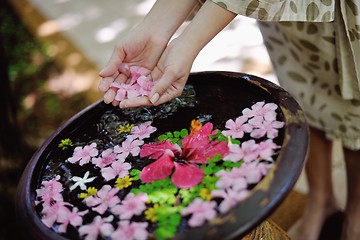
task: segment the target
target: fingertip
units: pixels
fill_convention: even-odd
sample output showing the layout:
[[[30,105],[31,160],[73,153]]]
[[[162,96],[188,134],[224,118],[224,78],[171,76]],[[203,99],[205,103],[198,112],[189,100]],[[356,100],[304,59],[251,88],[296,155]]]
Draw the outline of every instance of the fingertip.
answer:
[[[158,94],[157,92],[153,94],[150,99],[150,102],[155,105],[159,99],[160,97],[159,92]]]

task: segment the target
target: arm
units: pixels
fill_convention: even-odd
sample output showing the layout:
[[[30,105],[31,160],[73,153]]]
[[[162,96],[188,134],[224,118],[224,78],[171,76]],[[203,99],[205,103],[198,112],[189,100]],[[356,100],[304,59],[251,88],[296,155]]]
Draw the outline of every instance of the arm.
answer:
[[[196,0],[158,0],[141,23],[134,28],[134,30],[124,37],[120,43],[116,46],[110,59],[106,66],[100,71],[100,75],[102,78],[99,84],[99,90],[104,93],[104,101],[107,103],[113,102],[113,105],[118,105],[114,100],[115,93],[114,90],[108,88],[113,81],[120,82],[125,82],[127,79],[128,73],[122,64],[142,66],[149,69],[153,69],[167,45],[170,39],[174,33],[196,6],[199,2]]]
[[[157,105],[168,101],[180,95],[186,82],[191,69],[192,64],[198,54],[205,45],[236,17],[236,14],[225,9],[210,1],[207,1],[201,8],[192,21],[178,38],[173,40],[164,52],[152,74],[153,78],[158,80],[149,96],[151,103]],[[128,102],[129,106],[136,106],[136,103]]]

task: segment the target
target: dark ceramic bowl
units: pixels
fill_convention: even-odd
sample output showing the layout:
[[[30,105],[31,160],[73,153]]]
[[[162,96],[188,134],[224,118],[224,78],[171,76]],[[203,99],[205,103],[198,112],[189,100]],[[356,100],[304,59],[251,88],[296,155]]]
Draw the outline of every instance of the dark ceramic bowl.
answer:
[[[162,111],[171,116],[160,123],[165,129],[186,124],[203,112],[212,114],[214,122],[222,122],[239,114],[243,108],[259,101],[265,100],[277,104],[279,113],[285,126],[276,140],[281,147],[281,151],[276,157],[274,166],[267,175],[251,190],[250,195],[227,213],[212,221],[204,226],[180,231],[174,238],[179,239],[227,239],[240,238],[256,227],[274,211],[292,189],[302,170],[307,153],[308,141],[308,129],[303,112],[295,100],[282,88],[266,80],[255,76],[229,72],[202,72],[190,74],[188,84],[192,86],[196,93],[196,106],[191,108],[181,108],[181,101],[176,101],[177,107],[162,106],[138,109],[130,116],[152,114],[156,114]],[[35,206],[36,190],[39,186],[45,167],[53,156],[54,149],[58,149],[59,142],[70,134],[82,132],[88,135],[95,134],[91,128],[85,127],[98,119],[106,111],[123,111],[99,101],[85,109],[66,122],[47,139],[34,155],[28,164],[19,183],[16,207],[17,219],[26,239],[66,239],[48,228],[42,223]]]

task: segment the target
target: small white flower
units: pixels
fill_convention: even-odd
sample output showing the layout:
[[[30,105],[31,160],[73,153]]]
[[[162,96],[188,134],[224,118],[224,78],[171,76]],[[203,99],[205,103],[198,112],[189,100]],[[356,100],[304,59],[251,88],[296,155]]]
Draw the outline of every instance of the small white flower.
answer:
[[[75,176],[70,179],[76,183],[70,187],[70,191],[72,191],[77,187],[79,186],[81,190],[86,190],[87,188],[85,184],[85,183],[89,183],[93,181],[96,177],[87,178],[89,177],[89,171],[87,171],[84,175],[84,177],[83,178]]]

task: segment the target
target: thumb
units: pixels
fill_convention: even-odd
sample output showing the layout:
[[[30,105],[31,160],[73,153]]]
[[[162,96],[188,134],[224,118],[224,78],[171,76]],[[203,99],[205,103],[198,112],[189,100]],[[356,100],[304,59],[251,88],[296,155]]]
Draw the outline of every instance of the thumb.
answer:
[[[174,81],[176,81],[176,75],[170,72],[164,72],[164,74],[155,82],[154,86],[149,95],[149,99],[152,104],[155,105],[163,94],[169,89]],[[156,74],[157,73],[153,74],[156,75]]]
[[[103,69],[102,68],[99,74],[99,75],[104,78],[105,77],[109,77],[113,75],[116,71],[118,71],[122,63],[124,58],[124,53],[118,48],[120,47],[116,47],[114,50],[110,59]],[[122,72],[121,69],[120,72]]]

